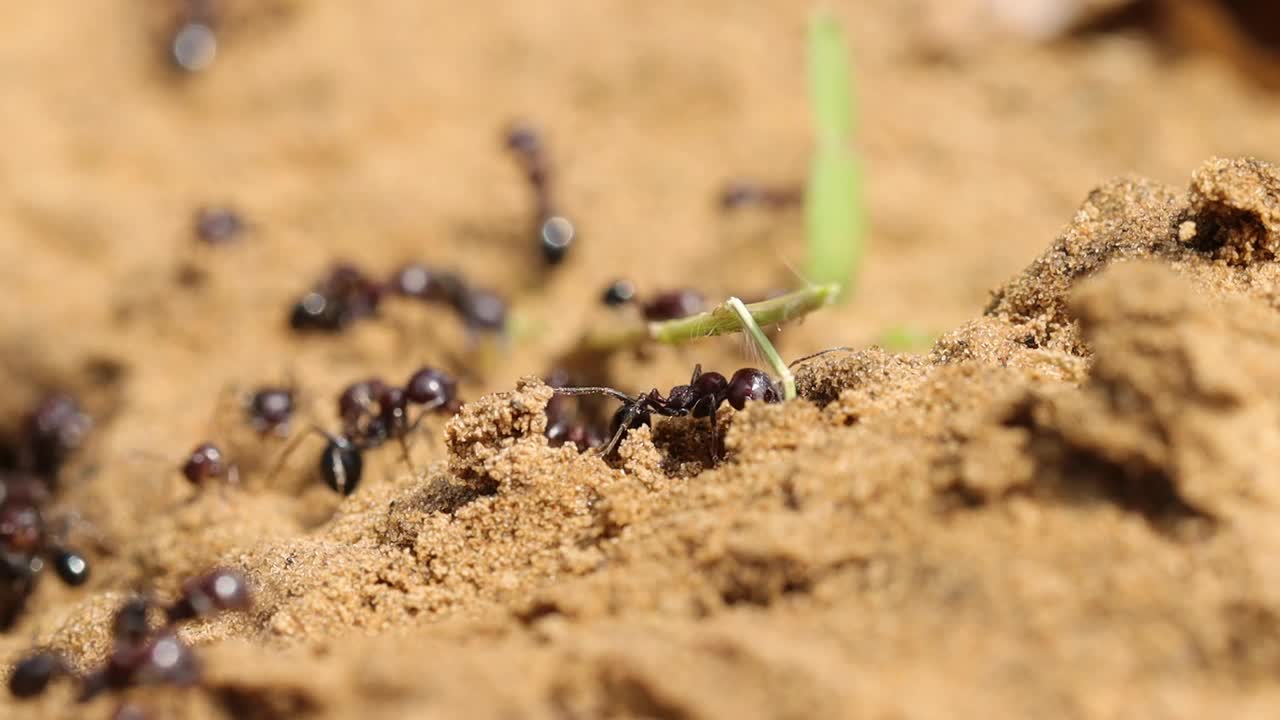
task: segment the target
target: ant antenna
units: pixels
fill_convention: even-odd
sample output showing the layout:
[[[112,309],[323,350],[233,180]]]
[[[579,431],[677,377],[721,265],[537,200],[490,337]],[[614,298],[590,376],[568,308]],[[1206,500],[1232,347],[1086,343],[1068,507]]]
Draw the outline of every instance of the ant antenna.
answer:
[[[612,388],[595,386],[596,387],[579,387],[553,388],[554,393],[560,395],[571,395],[575,396],[584,395],[602,395],[614,398],[622,402],[631,404],[635,402],[635,398],[620,391]]]

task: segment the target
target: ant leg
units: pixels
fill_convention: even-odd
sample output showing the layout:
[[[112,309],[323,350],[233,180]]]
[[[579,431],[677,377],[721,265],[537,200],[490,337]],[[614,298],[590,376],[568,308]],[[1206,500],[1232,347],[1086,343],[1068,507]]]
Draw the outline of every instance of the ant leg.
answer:
[[[854,348],[846,346],[838,346],[819,351],[799,358],[794,360],[787,365],[788,368],[791,368],[798,364],[817,357],[834,352],[855,352]]]
[[[720,456],[718,444],[718,436],[717,413],[718,408],[713,405],[709,413],[708,417],[710,425],[710,454],[713,468],[720,463]]]
[[[623,438],[627,434],[630,425],[640,414],[643,410],[638,403],[629,400],[629,404],[619,418],[619,422],[618,427],[611,439],[601,448],[599,453],[602,458],[607,458],[620,444]]]
[[[286,460],[301,443],[305,439],[312,434],[318,434],[324,437],[331,442],[338,441],[335,437],[318,426],[313,424],[304,431],[296,435],[285,447],[267,475],[268,482],[273,479],[283,466]]]
[[[409,446],[405,434],[397,434],[397,440],[400,447],[403,461],[408,468],[415,479],[419,476],[411,460],[409,452]]]

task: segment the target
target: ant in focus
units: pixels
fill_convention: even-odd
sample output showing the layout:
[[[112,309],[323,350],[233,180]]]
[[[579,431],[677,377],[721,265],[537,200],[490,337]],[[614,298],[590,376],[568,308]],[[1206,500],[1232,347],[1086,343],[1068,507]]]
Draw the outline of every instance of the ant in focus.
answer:
[[[611,419],[609,440],[599,451],[605,458],[612,454],[630,431],[651,423],[651,416],[709,418],[712,439],[711,448],[712,461],[718,463],[716,413],[725,402],[736,410],[742,410],[749,400],[773,404],[782,402],[785,396],[782,384],[764,371],[754,368],[740,368],[729,379],[717,372],[703,372],[700,364],[695,367],[689,384],[673,386],[665,397],[656,389],[632,396],[611,387],[566,387],[561,384],[550,383],[556,396],[573,396],[596,395],[616,399],[622,403]],[[829,353],[851,351],[850,347],[840,346],[818,351],[794,360],[786,366],[785,371],[801,363]],[[548,416],[551,420],[546,434],[552,440],[552,426],[564,412],[554,396],[548,406]]]
[[[53,681],[62,677],[71,678],[79,684],[78,702],[85,703],[107,691],[119,692],[132,687],[151,684],[165,684],[183,687],[196,683],[200,677],[200,662],[193,649],[179,637],[176,631],[178,623],[192,619],[208,617],[223,611],[243,611],[251,608],[252,600],[247,579],[239,571],[221,568],[183,582],[180,597],[172,605],[162,608],[166,624],[153,631],[147,618],[154,604],[144,596],[127,600],[117,611],[113,619],[114,646],[102,667],[87,674],[77,674],[65,658],[55,651],[42,649],[31,652],[17,662],[8,680],[9,692],[17,699],[29,699],[41,695]]]
[[[781,388],[767,373],[755,368],[741,368],[729,379],[717,372],[702,372],[701,365],[696,365],[689,384],[674,386],[665,397],[655,388],[648,392],[632,396],[610,387],[558,387],[553,390],[558,395],[600,395],[613,398],[623,402],[611,420],[611,438],[601,449],[601,456],[611,455],[629,431],[651,423],[651,416],[710,418],[712,437],[712,460],[718,462],[715,416],[720,406],[726,402],[736,410],[742,410],[748,400],[770,403],[782,402],[783,394]]]
[[[344,496],[352,494],[361,480],[363,469],[363,452],[380,446],[393,439],[399,443],[405,463],[411,467],[407,438],[428,414],[438,411],[455,412],[459,406],[456,381],[445,372],[431,367],[423,367],[411,375],[403,387],[390,386],[377,377],[353,383],[343,390],[338,399],[338,413],[342,426],[339,434],[332,434],[314,425],[285,448],[273,471],[273,475],[302,440],[310,434],[321,434],[328,442],[320,457],[319,466],[322,477],[330,488]],[[409,409],[414,406],[421,407],[417,417],[410,422]]]

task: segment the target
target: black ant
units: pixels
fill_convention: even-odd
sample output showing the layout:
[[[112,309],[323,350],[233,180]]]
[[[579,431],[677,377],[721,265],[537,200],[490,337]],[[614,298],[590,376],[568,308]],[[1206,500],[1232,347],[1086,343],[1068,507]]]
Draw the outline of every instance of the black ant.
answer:
[[[259,434],[275,433],[279,435],[286,435],[291,420],[296,409],[294,388],[290,387],[269,387],[258,388],[248,396],[245,404],[248,418],[251,425]]]
[[[296,303],[290,315],[290,326],[298,331],[340,332],[356,321],[375,314],[385,291],[382,284],[374,281],[353,265],[341,263],[332,267],[327,275]]]
[[[553,198],[551,168],[541,136],[531,125],[517,124],[508,129],[505,136],[505,147],[514,154],[521,165],[534,196],[534,217],[544,259],[549,265],[556,265],[563,261],[574,241],[575,231],[573,224],[556,212]]]
[[[677,319],[690,316],[704,311],[707,305],[705,296],[693,289],[686,288],[661,292],[641,303],[641,313],[646,321],[661,321]],[[601,296],[602,302],[606,305],[615,307],[629,304],[637,300],[637,293],[633,284],[629,281],[621,279],[614,281],[607,286]]]
[[[207,206],[197,209],[193,219],[193,231],[196,238],[206,244],[214,246],[228,244],[237,240],[245,232],[247,225],[241,215],[231,208],[218,206]]]
[[[471,286],[456,272],[445,270],[435,270],[416,263],[409,263],[394,272],[388,285],[391,291],[398,295],[426,302],[447,304],[458,314],[469,329],[475,331],[501,331],[506,327],[507,303],[500,295],[491,290]]]
[[[332,434],[314,425],[286,447],[276,465],[277,470],[301,440],[311,433],[322,435],[328,442],[320,457],[319,467],[322,477],[330,488],[344,496],[352,494],[361,480],[363,469],[363,452],[380,446],[393,439],[399,443],[405,463],[410,464],[407,438],[428,414],[437,411],[456,412],[458,405],[456,381],[445,372],[431,367],[424,367],[413,373],[403,387],[391,386],[376,378],[356,382],[345,388],[338,398],[338,414],[343,426],[339,434]],[[408,415],[412,406],[420,406],[418,416],[410,422]]]
[[[29,469],[44,478],[51,488],[56,484],[58,473],[70,455],[82,446],[92,425],[92,419],[83,412],[75,398],[65,394],[53,394],[45,397],[25,419],[18,461],[19,466]]]
[[[749,400],[777,403],[784,397],[781,388],[766,372],[753,368],[741,368],[729,380],[717,372],[702,372],[701,365],[696,365],[689,384],[674,386],[664,398],[656,388],[633,397],[610,387],[569,387],[555,388],[554,393],[561,395],[601,395],[614,398],[623,403],[615,413],[611,422],[611,438],[601,450],[601,455],[608,456],[614,451],[629,431],[650,423],[651,415],[670,417],[707,417],[711,419],[713,461],[717,460],[715,415],[720,406],[726,402],[736,410],[741,410]]]
[[[87,559],[81,552],[69,548],[55,539],[44,509],[49,501],[49,489],[39,477],[25,473],[15,472],[0,476],[0,583],[0,629],[10,627],[25,606],[47,561],[53,565],[55,571],[64,584],[74,587],[82,585],[88,580],[90,569]]]
[[[744,180],[737,180],[727,184],[721,192],[719,200],[720,207],[726,212],[750,206],[757,206],[773,209],[780,209],[798,205],[803,201],[804,194],[802,188],[798,186],[770,187]]]
[[[604,441],[597,427],[582,417],[576,406],[572,406],[570,398],[563,394],[557,394],[550,399],[545,409],[548,423],[544,433],[552,447],[559,447],[570,442],[581,451],[598,446]],[[563,371],[556,371],[544,379],[547,385],[553,388],[562,388],[568,385],[568,375]]]
[[[243,574],[234,570],[221,568],[184,582],[179,598],[171,605],[162,609],[165,619],[165,626],[153,631],[148,618],[154,604],[143,596],[130,599],[117,611],[113,619],[114,646],[103,667],[80,676],[59,653],[45,649],[35,650],[18,661],[9,677],[8,683],[11,694],[19,700],[41,695],[53,681],[65,677],[79,683],[78,702],[87,702],[107,691],[117,692],[140,685],[167,684],[183,687],[195,684],[200,679],[200,662],[193,649],[176,634],[177,624],[185,620],[208,617],[222,611],[244,611],[251,607],[252,599],[247,580]]]

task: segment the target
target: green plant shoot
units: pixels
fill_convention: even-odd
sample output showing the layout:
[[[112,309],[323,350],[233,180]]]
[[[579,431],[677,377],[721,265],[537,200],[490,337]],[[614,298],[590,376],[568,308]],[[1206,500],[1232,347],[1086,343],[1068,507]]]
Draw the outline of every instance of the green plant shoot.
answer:
[[[748,331],[753,326],[759,331],[758,325],[774,325],[798,318],[833,302],[840,290],[836,284],[814,285],[774,298],[746,305],[734,298],[706,312],[675,320],[616,324],[591,330],[583,339],[582,348],[592,351],[609,351],[651,342],[677,344],[700,338]],[[745,311],[754,325],[745,324],[740,313]],[[732,301],[741,306],[742,310],[734,308]],[[762,352],[769,353],[762,346]]]
[[[809,70],[811,105],[815,135],[815,147],[806,194],[805,206],[808,253],[807,277],[814,282],[840,284],[842,296],[847,296],[857,276],[865,246],[865,213],[862,201],[861,170],[849,141],[855,129],[847,45],[841,25],[828,14],[820,13],[812,20],[809,38]]]

